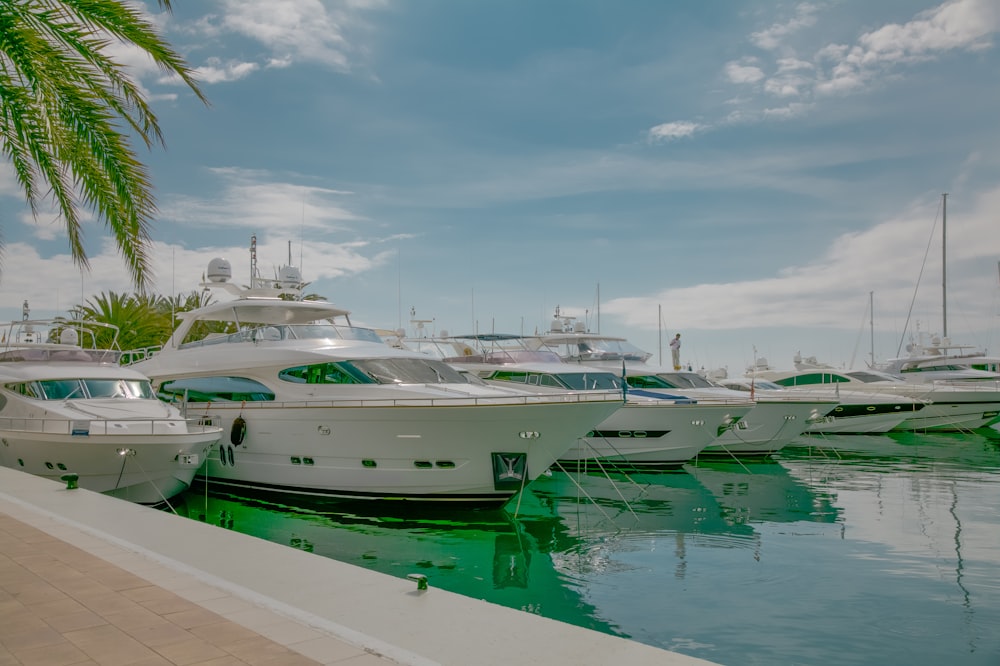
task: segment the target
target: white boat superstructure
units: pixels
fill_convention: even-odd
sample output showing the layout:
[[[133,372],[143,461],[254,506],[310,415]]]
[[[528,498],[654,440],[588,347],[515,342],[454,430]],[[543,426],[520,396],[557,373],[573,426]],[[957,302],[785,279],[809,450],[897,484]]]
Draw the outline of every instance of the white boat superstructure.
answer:
[[[1000,357],[992,356],[974,347],[952,343],[949,339],[918,332],[917,337],[908,344],[906,356],[890,359],[877,365],[876,369],[910,382],[919,383],[935,383],[939,382],[968,384],[975,383],[1000,389]]]
[[[839,404],[836,400],[784,393],[771,395],[761,394],[752,395],[713,382],[695,372],[655,366],[631,365],[626,367],[626,375],[629,386],[646,390],[665,390],[700,401],[711,400],[742,401],[749,400],[752,405],[751,411],[723,433],[703,451],[704,455],[766,456],[775,453],[793,441],[814,424],[822,422],[825,416],[834,410]]]
[[[418,353],[390,348],[370,330],[351,326],[347,311],[323,301],[284,300],[282,295],[302,293],[297,269],[286,266],[272,285],[264,285],[251,273],[251,289],[242,289],[228,282],[232,272],[227,261],[217,259],[210,263],[208,288],[224,289],[236,298],[179,314],[180,324],[167,344],[134,366],[151,377],[161,397],[185,401],[188,411],[222,425],[231,432],[207,464],[207,482],[263,490],[354,498],[503,503],[551,466],[575,441],[621,406],[620,392],[562,392],[544,395],[474,383],[448,365]]]
[[[157,399],[147,377],[134,370],[120,366],[118,349],[97,349],[97,340],[113,348],[119,330],[108,324],[64,319],[34,320],[26,319],[6,325],[0,347],[0,465],[143,504],[158,504],[187,489],[223,430],[185,417],[178,409]]]
[[[1000,420],[1000,387],[994,387],[991,383],[973,382],[910,382],[893,375],[876,370],[862,370],[842,371],[820,363],[814,357],[802,358],[797,354],[794,360],[798,373],[793,381],[799,386],[814,385],[837,385],[847,389],[904,396],[925,401],[925,407],[895,427],[899,431],[927,431],[960,432],[985,427]]]
[[[702,451],[702,455],[748,456],[771,455],[798,437],[811,424],[835,407],[830,400],[819,400],[802,397],[798,399],[752,399],[745,393],[737,392],[712,382],[694,372],[646,364],[651,354],[636,347],[623,338],[592,333],[557,313],[548,333],[535,337],[534,346],[553,351],[565,362],[622,370],[632,393],[659,392],[694,400],[700,403],[744,404],[750,408],[732,427],[724,430]]]
[[[578,440],[558,461],[567,468],[593,464],[626,467],[663,467],[678,466],[697,456],[718,438],[720,433],[733,427],[754,405],[744,398],[725,400],[711,399],[697,400],[667,391],[637,391],[624,386],[621,374],[615,374],[611,369],[563,362],[552,351],[528,349],[522,336],[503,334],[482,334],[465,336],[403,339],[400,344],[441,359],[491,384],[517,387],[537,392],[610,390],[624,396],[624,405]]]
[[[766,370],[757,368],[753,377],[740,380],[747,385],[768,381],[798,394],[814,396],[825,395],[829,398],[838,400],[839,404],[821,421],[810,425],[806,432],[834,434],[838,433],[861,434],[883,433],[896,429],[907,420],[917,418],[927,406],[927,400],[898,393],[867,390],[861,382],[854,383],[850,378],[839,381],[821,381],[826,370],[796,370],[788,371]],[[731,385],[731,380],[725,380],[723,385]]]

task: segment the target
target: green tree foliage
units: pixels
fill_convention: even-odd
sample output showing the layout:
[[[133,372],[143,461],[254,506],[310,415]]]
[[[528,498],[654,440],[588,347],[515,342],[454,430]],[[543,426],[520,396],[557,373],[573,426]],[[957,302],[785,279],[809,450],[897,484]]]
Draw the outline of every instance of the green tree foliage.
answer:
[[[128,294],[112,292],[102,293],[71,309],[72,317],[88,321],[93,321],[115,325],[119,330],[117,346],[124,351],[163,346],[174,330],[176,314],[205,306],[212,302],[211,294],[197,289],[188,293],[171,296],[148,295],[140,293]],[[207,332],[222,332],[223,323],[207,322],[198,325],[208,328]],[[113,344],[109,334],[97,339],[98,347],[109,348]]]
[[[111,292],[100,294],[71,310],[74,318],[111,324],[119,329],[117,345],[122,351],[160,345],[168,338],[172,328],[169,310],[165,312],[161,305],[161,297],[138,294],[129,294]],[[99,348],[109,348],[112,343],[110,335],[106,334],[96,341]]]
[[[9,160],[32,213],[37,217],[42,199],[50,196],[65,226],[74,263],[89,270],[82,234],[81,208],[89,208],[113,235],[136,287],[143,290],[149,279],[150,224],[156,211],[149,173],[132,148],[127,132],[139,137],[147,148],[164,141],[157,118],[122,65],[111,58],[106,48],[115,42],[133,46],[145,52],[164,73],[175,75],[205,102],[188,66],[159,35],[137,7],[123,0],[0,0],[0,150]],[[160,6],[170,10],[169,0],[159,0]]]

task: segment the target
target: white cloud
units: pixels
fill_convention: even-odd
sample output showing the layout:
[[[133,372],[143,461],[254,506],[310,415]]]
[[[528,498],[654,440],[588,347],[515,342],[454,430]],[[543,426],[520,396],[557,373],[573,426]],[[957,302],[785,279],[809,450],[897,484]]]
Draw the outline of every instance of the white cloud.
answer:
[[[22,302],[27,299],[32,309],[32,316],[41,318],[63,314],[70,308],[103,292],[129,293],[133,291],[125,266],[111,239],[106,239],[100,250],[89,257],[91,271],[83,273],[75,267],[67,253],[43,258],[30,244],[12,243],[5,248],[6,256],[17,256],[17,265],[31,270],[4,270],[2,274],[3,288],[0,292],[0,310],[20,312]],[[186,293],[198,289],[209,261],[215,257],[226,257],[233,266],[233,281],[242,284],[249,282],[250,264],[248,245],[203,247],[193,250],[156,241],[150,248],[151,272],[151,292],[161,294]],[[362,253],[370,244],[363,242],[343,244],[310,240],[308,244],[292,245],[292,262],[303,270],[303,278],[315,288],[309,290],[324,296],[324,282],[343,275],[368,271],[386,262],[390,253],[382,252],[370,257]],[[258,271],[264,276],[271,276],[280,265],[287,263],[289,251],[287,239],[278,230],[257,236]],[[38,280],[39,275],[47,276],[45,280]]]
[[[874,292],[880,304],[878,319],[883,330],[904,325],[912,302],[916,316],[924,316],[924,329],[940,330],[941,304],[940,201],[926,201],[860,232],[847,233],[835,239],[817,259],[777,270],[769,277],[742,282],[710,283],[664,290],[639,297],[615,299],[601,304],[602,312],[622,322],[624,328],[638,332],[656,330],[658,305],[667,306],[670,321],[681,322],[686,330],[732,332],[734,337],[753,329],[788,329],[810,337],[798,341],[797,345],[827,344],[829,336],[857,326],[869,294]],[[963,328],[982,331],[995,328],[995,314],[983,307],[984,295],[995,288],[996,257],[1000,255],[1000,237],[994,231],[996,210],[1000,208],[1000,185],[966,203],[956,215],[953,195],[949,200],[948,249],[949,313],[962,313]]]
[[[734,61],[727,63],[724,68],[725,74],[729,81],[739,84],[753,84],[765,78],[765,74],[759,67],[755,65],[756,59],[749,58],[739,62]]]
[[[817,51],[817,63],[829,63],[828,72],[817,81],[815,88],[816,94],[840,94],[852,92],[865,87],[888,68],[928,60],[954,50],[978,50],[992,47],[992,34],[1000,30],[1000,5],[993,0],[954,0],[919,14],[912,20],[903,24],[889,24],[860,36],[854,46],[829,45]]]
[[[820,96],[856,94],[870,87],[897,68],[941,57],[948,52],[981,50],[993,47],[993,37],[1000,29],[1000,4],[994,0],[950,0],[932,9],[923,11],[905,23],[890,23],[862,34],[851,44],[829,43],[816,48],[808,61],[794,52],[791,37],[804,29],[816,27],[820,5],[805,3],[798,6],[793,19],[751,34],[750,41],[760,48],[780,54],[770,67],[759,58],[747,57],[726,63],[723,73],[730,82],[742,85],[751,85],[771,97],[807,100]],[[762,114],[746,110],[740,115],[744,120],[787,116],[787,109],[778,114],[773,111]]]
[[[796,7],[795,16],[787,22],[775,24],[764,30],[752,34],[750,38],[755,45],[764,50],[774,50],[780,47],[784,38],[816,23],[817,6],[811,3],[802,3]]]
[[[382,2],[321,2],[317,0],[224,0],[222,14],[200,24],[202,29],[211,34],[234,33],[253,39],[267,47],[271,53],[267,61],[270,66],[286,65],[293,61],[315,62],[339,71],[349,71],[364,51],[363,44],[348,36],[368,29],[361,17],[362,12],[381,7]]]
[[[233,81],[245,78],[260,68],[256,63],[235,61],[222,62],[219,58],[208,58],[206,64],[193,69],[194,77],[198,82],[210,84]],[[179,77],[174,79],[179,82]]]
[[[650,141],[668,141],[691,136],[701,130],[706,129],[703,125],[696,123],[684,121],[676,121],[658,125],[650,129],[648,133]]]
[[[161,218],[182,224],[209,225],[220,227],[266,228],[285,233],[294,230],[296,237],[301,229],[313,229],[327,232],[345,229],[347,223],[363,219],[343,206],[340,202],[352,193],[309,185],[301,185],[273,180],[273,176],[265,172],[234,168],[216,168],[209,171],[223,181],[218,195],[208,199],[185,197],[166,197],[159,207]]]

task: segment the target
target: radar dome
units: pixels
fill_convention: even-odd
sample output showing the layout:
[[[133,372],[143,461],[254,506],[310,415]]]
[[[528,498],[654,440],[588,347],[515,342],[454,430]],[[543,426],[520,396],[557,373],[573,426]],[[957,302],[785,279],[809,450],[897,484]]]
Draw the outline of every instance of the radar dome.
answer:
[[[231,266],[228,260],[221,258],[214,258],[209,262],[207,274],[207,278],[210,282],[217,283],[222,283],[226,282],[232,277]]]
[[[302,283],[301,273],[297,267],[291,266],[281,266],[278,271],[278,281],[281,286],[286,287],[297,287]]]
[[[78,335],[76,330],[71,328],[63,328],[59,337],[60,344],[69,345],[78,345]]]

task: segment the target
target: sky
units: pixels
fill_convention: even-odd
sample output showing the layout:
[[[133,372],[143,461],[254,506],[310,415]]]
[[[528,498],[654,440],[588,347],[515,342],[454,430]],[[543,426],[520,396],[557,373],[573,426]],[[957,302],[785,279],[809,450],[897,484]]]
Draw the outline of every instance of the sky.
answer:
[[[166,148],[136,146],[152,175],[158,209],[153,228],[153,292],[191,293],[214,256],[231,261],[235,282],[249,281],[251,237],[256,236],[258,269],[267,276],[291,259],[314,292],[351,311],[354,324],[414,332],[413,320],[424,320],[424,334],[547,331],[556,308],[600,333],[620,336],[653,353],[653,362],[669,358],[668,339],[681,332],[683,362],[739,376],[757,358],[786,370],[797,352],[843,368],[895,357],[915,333],[948,333],[951,340],[995,351],[1000,343],[1000,9],[997,0],[820,0],[805,2],[526,0],[174,0],[170,15],[149,1],[144,10],[196,74],[209,105],[124,45],[109,46],[146,93],[165,135]],[[6,163],[0,163],[0,318],[19,319],[26,299],[35,318],[55,316],[104,292],[133,292],[124,263],[102,223],[88,218],[84,230],[91,271],[73,266],[62,224],[50,210],[33,219]]]

